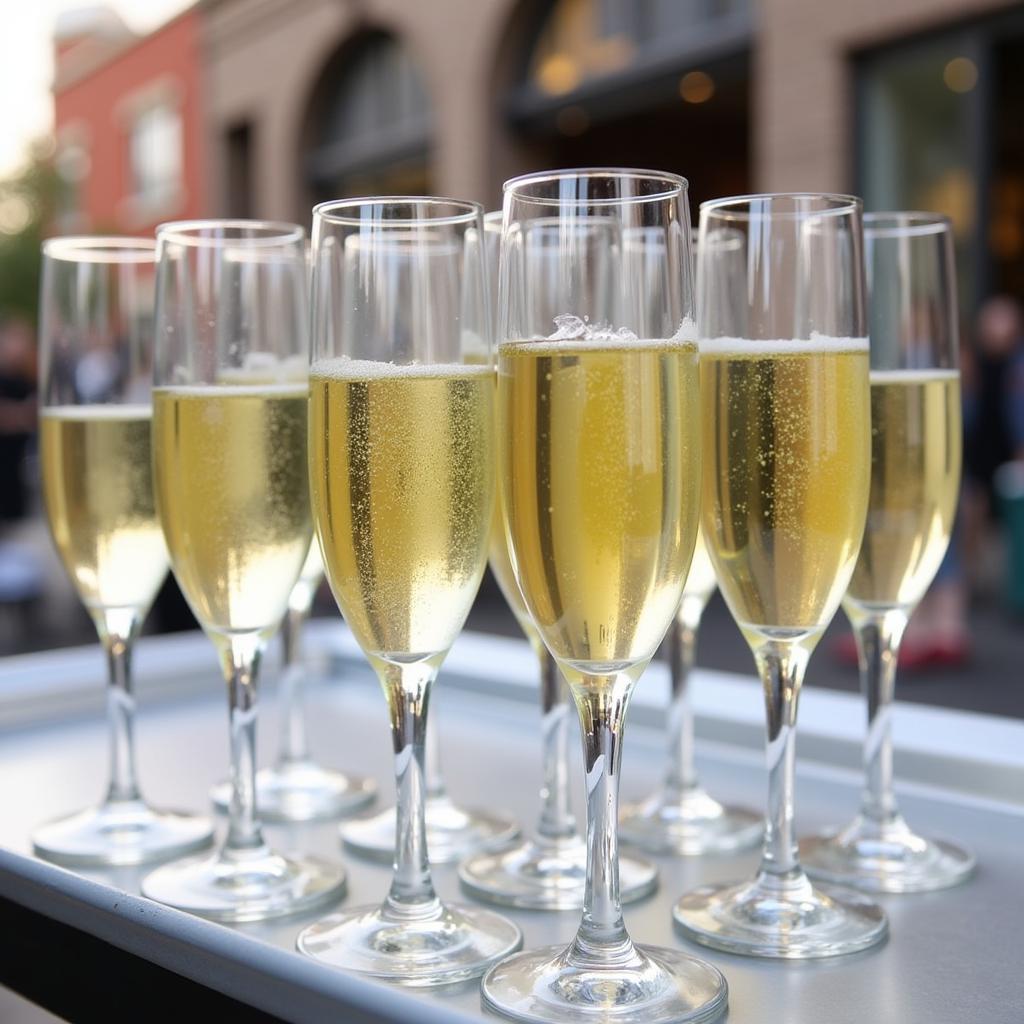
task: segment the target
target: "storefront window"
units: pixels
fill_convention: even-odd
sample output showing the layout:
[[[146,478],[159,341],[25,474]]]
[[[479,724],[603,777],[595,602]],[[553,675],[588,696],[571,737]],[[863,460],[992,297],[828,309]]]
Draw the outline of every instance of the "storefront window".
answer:
[[[502,105],[513,136],[523,144],[524,164],[541,167],[605,165],[628,153],[631,165],[672,171],[687,176],[694,218],[700,201],[724,194],[741,194],[750,190],[750,60],[754,31],[750,0],[556,0],[539,11],[513,82]],[[714,139],[714,145],[686,145],[681,140]]]
[[[951,217],[956,241],[961,307],[967,317],[990,293],[1024,294],[1024,134],[1019,113],[1024,91],[1024,18],[1019,13],[975,22],[957,30],[868,53],[858,60],[857,184],[869,210],[921,209],[939,211]]]
[[[660,55],[692,45],[695,31],[706,30],[733,16],[745,16],[749,11],[749,0],[556,0],[542,25],[531,58],[528,79],[540,94],[551,97],[566,96],[588,81],[621,71],[634,65],[641,66]]]

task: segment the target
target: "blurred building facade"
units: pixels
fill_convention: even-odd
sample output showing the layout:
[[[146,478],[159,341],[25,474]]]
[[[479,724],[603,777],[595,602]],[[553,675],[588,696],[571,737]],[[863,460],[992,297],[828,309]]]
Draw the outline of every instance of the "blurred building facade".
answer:
[[[945,211],[954,222],[965,314],[994,290],[1024,295],[1024,5],[998,0],[512,0],[202,0],[145,40],[106,41],[109,58],[83,62],[81,45],[59,41],[56,93],[59,148],[68,169],[81,174],[83,149],[89,157],[80,200],[69,205],[87,225],[139,231],[163,218],[199,214],[285,218],[306,223],[316,200],[362,194],[434,193],[477,198],[491,208],[500,202],[500,182],[527,169],[604,164],[659,167],[687,175],[692,201],[749,191],[829,190],[861,193],[868,209],[923,208]],[[162,214],[136,197],[150,180]]]
[[[208,122],[215,172],[214,206],[221,212],[307,219],[313,201],[335,196],[429,191],[498,203],[501,180],[527,169],[595,164],[660,167],[688,175],[693,201],[745,191],[831,190],[864,194],[868,209],[927,208],[947,212],[955,224],[965,307],[996,289],[1024,294],[1024,12],[1020,4],[988,0],[526,0],[203,0],[204,64],[210,85]]]
[[[201,48],[202,14],[194,6],[146,36],[135,36],[109,8],[92,8],[69,12],[58,19],[55,43],[55,75],[54,82],[56,165],[64,186],[56,227],[61,233],[88,231],[147,236],[160,221],[204,215],[210,208]]]

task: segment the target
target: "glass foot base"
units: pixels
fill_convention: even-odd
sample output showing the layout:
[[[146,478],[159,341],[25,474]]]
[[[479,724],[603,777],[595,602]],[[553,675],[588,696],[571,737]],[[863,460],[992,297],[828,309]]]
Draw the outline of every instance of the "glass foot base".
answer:
[[[304,954],[329,965],[398,984],[425,987],[452,984],[479,976],[489,967],[521,946],[522,934],[516,925],[492,911],[457,904],[441,906],[438,913],[426,919],[403,916],[375,905],[331,915],[303,930],[297,938],[297,948]]]
[[[506,959],[491,969],[482,981],[482,1001],[485,1008],[514,1020],[529,1022],[615,1024],[676,1024],[713,1021],[725,1011],[728,999],[727,983],[715,967],[680,951],[658,947],[638,947],[630,961],[610,967],[580,967],[569,961],[572,948],[554,946],[531,950]]]
[[[207,818],[180,813],[154,810],[141,801],[128,801],[121,803],[108,803],[41,826],[32,835],[34,853],[57,863],[82,866],[130,866],[183,855],[203,849],[211,844],[213,835],[212,823]]]
[[[861,893],[838,888],[812,887],[802,872],[797,879],[785,881],[762,875],[752,882],[728,886],[705,886],[685,894],[673,908],[673,917],[685,936],[709,947],[750,956],[797,959],[824,957],[851,953],[871,947],[885,938],[888,926],[884,912]]]
[[[946,888],[963,882],[973,873],[976,862],[972,852],[942,840],[927,839],[916,835],[903,825],[869,835],[859,818],[848,829],[806,839],[800,843],[800,855],[807,872],[815,877],[872,892],[893,893],[919,892]]]
[[[430,862],[437,864],[454,862],[478,851],[499,849],[514,841],[519,833],[519,826],[509,818],[477,810],[462,810],[445,797],[426,799],[425,808],[427,843]],[[394,806],[373,816],[344,823],[340,828],[340,835],[346,847],[357,854],[377,860],[391,862],[394,852],[396,823]]]
[[[260,770],[256,777],[257,806],[261,820],[272,822],[303,822],[341,817],[358,811],[372,803],[376,794],[376,783],[368,778],[348,775],[319,765],[312,761],[288,763]],[[225,780],[211,790],[211,800],[218,812],[227,813],[231,797],[231,784]]]
[[[763,838],[763,815],[741,808],[723,806],[699,788],[677,792],[660,791],[644,802],[625,807],[620,817],[619,838],[653,854],[673,854],[690,856],[733,852],[757,846]]]
[[[218,852],[211,856],[169,864],[152,872],[142,881],[142,894],[149,898],[176,908],[221,922],[248,922],[304,912],[341,897],[345,892],[346,876],[343,867],[312,858],[295,858],[279,855],[265,848],[241,853]]]
[[[458,870],[462,885],[471,896],[497,904],[528,909],[578,909],[583,907],[586,875],[586,845],[577,835],[568,839],[542,842],[532,839],[524,840],[501,852],[476,854],[461,863]],[[620,893],[622,902],[636,901],[653,892],[657,885],[659,871],[655,865],[627,854],[619,854]]]

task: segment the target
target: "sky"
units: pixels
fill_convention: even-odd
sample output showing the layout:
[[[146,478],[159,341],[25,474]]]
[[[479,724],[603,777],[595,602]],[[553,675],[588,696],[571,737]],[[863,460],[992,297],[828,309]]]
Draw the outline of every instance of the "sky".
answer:
[[[63,11],[98,5],[66,0],[5,0],[0,38],[0,178],[12,175],[25,161],[30,143],[52,130],[53,114],[50,88],[53,71],[52,35],[58,14]],[[142,33],[151,30],[191,4],[194,0],[108,0],[106,6],[113,8],[134,31]]]

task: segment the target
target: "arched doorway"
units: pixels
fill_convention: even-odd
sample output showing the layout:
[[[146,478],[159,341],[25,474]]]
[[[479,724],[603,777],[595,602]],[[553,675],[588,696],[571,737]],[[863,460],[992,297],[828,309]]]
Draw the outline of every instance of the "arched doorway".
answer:
[[[750,191],[750,59],[752,24],[749,0],[547,0],[538,5],[514,81],[506,94],[505,113],[524,160],[534,167],[613,165],[649,167],[678,172],[689,178],[692,205],[716,196]]]
[[[310,101],[304,156],[304,176],[312,202],[357,195],[430,194],[429,155],[431,139],[431,108],[425,82],[407,48],[394,35],[381,31],[366,31],[347,41],[327,63]]]

